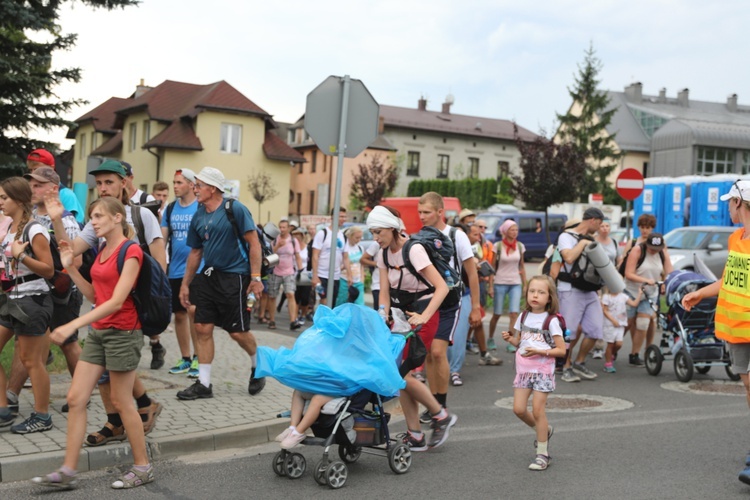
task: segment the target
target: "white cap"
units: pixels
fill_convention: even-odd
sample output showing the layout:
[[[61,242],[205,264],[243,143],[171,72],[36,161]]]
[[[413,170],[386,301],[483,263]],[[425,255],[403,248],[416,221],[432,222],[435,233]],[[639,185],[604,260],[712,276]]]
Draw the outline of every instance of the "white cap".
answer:
[[[187,168],[183,168],[178,170],[183,177],[187,180],[192,183],[195,183],[195,174],[192,170]]]
[[[720,199],[722,201],[726,201],[732,198],[740,198],[746,201],[750,201],[750,181],[742,180],[737,180],[732,186],[732,187],[728,193],[721,196]]]
[[[296,227],[299,227],[299,222],[297,220],[293,219],[292,218],[289,222],[289,225]]]
[[[211,167],[207,166],[203,167],[199,174],[194,175],[196,179],[206,184],[217,188],[223,193],[225,189],[225,178],[222,172],[218,169]]]

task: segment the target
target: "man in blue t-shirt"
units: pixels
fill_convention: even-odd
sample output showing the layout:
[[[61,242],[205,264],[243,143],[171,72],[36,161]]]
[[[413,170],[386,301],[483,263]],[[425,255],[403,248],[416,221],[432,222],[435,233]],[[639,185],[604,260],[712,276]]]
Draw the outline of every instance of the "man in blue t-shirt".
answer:
[[[181,359],[169,370],[169,374],[179,374],[186,373],[191,378],[198,378],[198,360],[196,350],[196,333],[192,317],[195,310],[189,312],[180,302],[179,293],[183,278],[190,249],[187,245],[187,236],[191,221],[198,208],[198,203],[194,191],[195,175],[193,171],[188,169],[176,170],[173,181],[173,186],[176,199],[168,205],[164,211],[161,223],[161,230],[168,247],[168,276],[172,290],[172,309],[174,313],[175,333],[181,353]],[[191,338],[192,340],[193,354],[191,359]]]
[[[177,397],[182,400],[213,397],[210,374],[214,351],[213,331],[215,324],[224,329],[251,357],[252,365],[248,391],[252,395],[258,394],[265,386],[265,378],[255,378],[257,344],[254,336],[249,331],[250,315],[245,306],[245,295],[253,292],[258,298],[263,290],[260,273],[262,254],[255,223],[248,209],[236,200],[228,207],[229,202],[224,200],[225,178],[220,170],[205,166],[195,177],[195,190],[197,201],[201,203],[192,219],[187,235],[187,245],[190,249],[179,295],[183,307],[188,308],[195,304],[195,326],[197,334],[198,368],[198,380],[191,386],[177,393]],[[202,258],[204,262],[200,274],[196,275]],[[234,228],[228,214],[230,209],[235,224]]]

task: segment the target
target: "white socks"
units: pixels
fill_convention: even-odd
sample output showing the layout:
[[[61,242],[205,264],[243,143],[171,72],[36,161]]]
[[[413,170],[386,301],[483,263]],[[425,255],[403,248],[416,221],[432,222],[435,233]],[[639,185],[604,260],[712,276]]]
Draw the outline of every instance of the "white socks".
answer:
[[[199,364],[199,379],[200,383],[206,387],[210,387],[211,368],[211,364]]]

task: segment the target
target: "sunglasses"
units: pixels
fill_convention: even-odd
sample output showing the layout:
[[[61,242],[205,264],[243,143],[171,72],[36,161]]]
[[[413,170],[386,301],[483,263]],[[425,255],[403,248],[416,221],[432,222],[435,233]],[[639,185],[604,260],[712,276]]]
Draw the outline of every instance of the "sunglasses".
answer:
[[[742,191],[738,183],[739,183],[740,180],[738,178],[733,185],[737,190],[739,198],[742,204],[743,203],[746,202],[745,201],[742,195]]]

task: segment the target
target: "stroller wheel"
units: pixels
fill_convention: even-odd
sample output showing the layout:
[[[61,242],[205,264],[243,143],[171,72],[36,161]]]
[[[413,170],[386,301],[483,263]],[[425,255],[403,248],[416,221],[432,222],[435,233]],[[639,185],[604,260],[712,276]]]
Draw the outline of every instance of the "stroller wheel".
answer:
[[[646,349],[644,362],[647,371],[650,375],[655,376],[659,374],[662,368],[663,360],[663,356],[660,349],[657,345],[653,344]]]
[[[274,457],[272,463],[272,468],[274,472],[279,476],[285,476],[286,472],[284,466],[284,462],[286,457],[284,451],[279,451]]]
[[[298,453],[288,453],[284,462],[284,469],[287,476],[292,479],[296,479],[302,476],[306,469],[306,460],[304,456]]]
[[[695,367],[695,370],[700,374],[705,374],[709,372],[711,368],[710,364],[709,366],[707,366]]]
[[[740,379],[740,375],[736,373],[735,372],[730,364],[725,367],[726,373],[730,380],[735,381],[739,381]]]
[[[316,482],[320,485],[327,485],[327,470],[329,465],[329,461],[325,458],[321,458],[317,463],[313,474]]]
[[[412,454],[410,448],[404,444],[400,444],[391,448],[388,453],[388,457],[389,465],[392,471],[397,474],[403,474],[409,471],[412,460]]]
[[[338,454],[342,461],[348,464],[354,463],[358,460],[361,455],[362,451],[361,447],[352,447],[341,445],[339,445],[338,450]]]
[[[348,470],[345,463],[337,460],[328,465],[326,472],[326,477],[328,485],[333,489],[339,489],[345,485],[348,475]]]
[[[679,381],[684,383],[688,382],[692,379],[694,372],[694,365],[691,357],[687,350],[683,348],[675,354],[674,365],[675,373]]]

